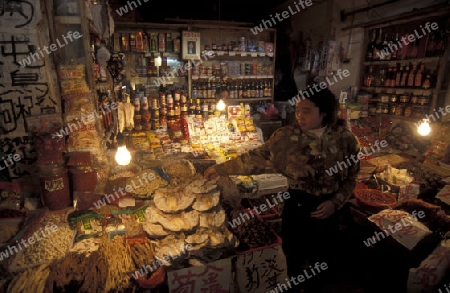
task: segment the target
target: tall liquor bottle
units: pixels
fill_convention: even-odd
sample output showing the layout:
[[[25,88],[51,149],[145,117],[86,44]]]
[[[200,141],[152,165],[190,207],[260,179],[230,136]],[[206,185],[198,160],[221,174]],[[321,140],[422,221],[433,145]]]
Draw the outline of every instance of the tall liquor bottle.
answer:
[[[376,31],[374,28],[372,31],[372,38],[368,45],[366,53],[366,58],[365,56],[366,61],[372,61],[373,59],[373,53],[375,46],[376,42]]]
[[[392,53],[390,48],[389,45],[388,35],[386,31],[382,46],[383,48],[381,53],[380,60],[391,60],[391,55]]]
[[[372,60],[381,60],[381,51],[383,48],[382,39],[381,33],[382,35],[382,31],[381,27],[378,31],[378,33],[375,46],[374,47],[372,55]]]

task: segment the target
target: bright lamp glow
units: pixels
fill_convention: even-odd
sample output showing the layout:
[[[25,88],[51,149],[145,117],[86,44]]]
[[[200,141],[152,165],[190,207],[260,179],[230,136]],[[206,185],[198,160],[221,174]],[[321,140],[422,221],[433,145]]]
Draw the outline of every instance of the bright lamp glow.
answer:
[[[223,111],[225,109],[226,105],[221,98],[217,104],[216,108],[218,109],[216,110]]]
[[[425,136],[429,135],[430,131],[431,131],[431,127],[430,127],[428,119],[423,119],[423,120],[419,127],[418,128],[418,133],[423,136]]]
[[[162,59],[161,56],[159,56],[155,58],[154,61],[155,66],[159,67],[159,65],[160,67],[162,63]]]
[[[125,145],[123,146],[119,146],[117,149],[116,156],[115,154],[115,159],[118,164],[123,166],[128,165],[131,161],[131,154],[127,149]]]

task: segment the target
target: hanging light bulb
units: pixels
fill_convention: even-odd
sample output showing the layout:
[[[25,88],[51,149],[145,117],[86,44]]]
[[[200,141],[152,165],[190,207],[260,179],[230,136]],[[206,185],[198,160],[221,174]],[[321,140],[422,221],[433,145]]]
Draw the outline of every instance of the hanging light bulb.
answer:
[[[127,148],[124,139],[123,135],[119,132],[117,136],[117,140],[118,146],[115,158],[116,161],[119,165],[124,166],[128,165],[131,161],[131,154]]]
[[[422,122],[418,128],[418,132],[421,136],[425,136],[429,135],[429,134],[431,130],[430,124],[428,119],[423,119]]]
[[[221,111],[225,110],[226,104],[222,101],[224,100],[220,99],[216,106],[217,110]]]
[[[157,56],[159,57],[155,57],[154,62],[155,66],[159,67],[160,66],[162,65],[162,60],[161,56]]]

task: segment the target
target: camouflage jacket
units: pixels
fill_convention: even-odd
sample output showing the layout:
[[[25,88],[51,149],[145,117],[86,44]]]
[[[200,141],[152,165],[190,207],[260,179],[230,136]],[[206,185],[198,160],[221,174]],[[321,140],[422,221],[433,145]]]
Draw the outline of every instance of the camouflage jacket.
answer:
[[[342,126],[330,126],[326,128],[321,138],[310,132],[301,130],[296,122],[295,124],[283,127],[275,131],[268,141],[261,146],[242,155],[237,158],[215,166],[218,175],[247,175],[269,173],[280,173],[287,177],[291,189],[298,189],[317,196],[333,193],[337,193],[331,200],[339,210],[350,197],[356,185],[360,165],[357,157],[360,150],[359,142],[351,132]],[[352,154],[354,159],[350,160]]]

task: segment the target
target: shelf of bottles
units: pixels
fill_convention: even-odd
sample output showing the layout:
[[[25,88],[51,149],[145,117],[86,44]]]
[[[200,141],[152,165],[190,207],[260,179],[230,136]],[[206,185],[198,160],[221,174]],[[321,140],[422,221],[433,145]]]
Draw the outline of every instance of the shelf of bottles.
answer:
[[[226,91],[228,100],[246,101],[265,100],[272,100],[272,80],[263,79],[255,80],[251,79],[239,80],[217,80],[213,79],[211,80],[198,80],[193,82],[192,98],[197,99],[216,99],[216,94],[221,92]]]
[[[127,31],[125,32],[118,32],[114,33],[114,50],[119,51],[126,54],[126,60],[128,67],[133,69],[136,76],[142,78],[155,78],[168,76],[172,79],[180,77],[184,79],[187,75],[186,71],[176,69],[182,68],[184,64],[181,60],[181,37],[179,32],[136,31]],[[161,57],[161,64],[158,64],[157,58]],[[172,70],[174,74],[168,75]]]
[[[431,21],[431,25],[424,27],[422,23],[403,25],[381,28],[375,28],[369,31],[370,41],[366,50],[364,65],[364,70],[361,89],[370,92],[372,96],[369,106],[369,114],[377,114],[394,115],[398,117],[420,119],[429,113],[431,101],[439,89],[436,89],[438,77],[439,64],[445,52],[448,41],[447,39],[445,22],[440,23]]]

